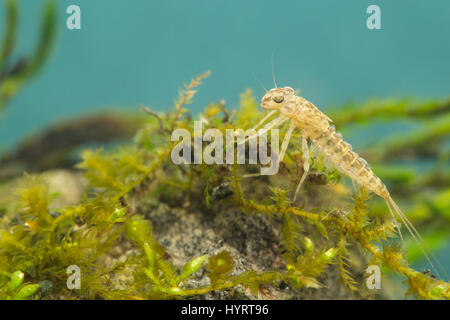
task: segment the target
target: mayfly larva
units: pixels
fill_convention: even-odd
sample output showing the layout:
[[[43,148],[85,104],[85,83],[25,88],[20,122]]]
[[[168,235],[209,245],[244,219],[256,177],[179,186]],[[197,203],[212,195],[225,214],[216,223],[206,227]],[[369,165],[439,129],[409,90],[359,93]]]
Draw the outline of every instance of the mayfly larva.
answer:
[[[351,178],[353,182],[364,187],[384,199],[392,217],[395,221],[394,211],[396,213],[418,245],[435,273],[439,275],[427,253],[428,252],[440,268],[445,272],[439,262],[416,229],[396,204],[384,184],[371,169],[365,160],[352,150],[351,146],[343,140],[342,135],[336,132],[331,119],[319,110],[314,104],[295,94],[293,89],[289,87],[278,88],[276,87],[266,92],[261,101],[261,108],[272,110],[253,128],[254,130],[279,111],[279,116],[267,124],[249,139],[262,134],[290,120],[290,126],[283,140],[278,160],[282,161],[292,134],[296,127],[302,131],[302,148],[304,160],[304,172],[294,194],[294,201],[309,171],[309,154],[308,140],[330,160],[339,171]],[[399,226],[398,229],[399,235],[404,245]]]

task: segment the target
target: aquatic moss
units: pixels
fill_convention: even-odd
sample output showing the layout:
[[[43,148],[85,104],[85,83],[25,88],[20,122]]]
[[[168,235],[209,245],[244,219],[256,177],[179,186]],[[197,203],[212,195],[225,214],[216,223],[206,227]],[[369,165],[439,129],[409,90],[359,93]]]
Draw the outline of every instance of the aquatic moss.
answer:
[[[174,165],[170,159],[170,152],[174,145],[169,139],[172,128],[185,128],[193,132],[193,126],[185,106],[191,102],[201,81],[208,76],[209,71],[194,79],[182,89],[172,111],[167,114],[160,114],[143,107],[151,116],[135,136],[134,143],[111,150],[84,150],[81,155],[82,160],[77,166],[86,179],[85,194],[77,204],[55,209],[52,203],[59,195],[51,193],[48,183],[40,175],[27,175],[17,181],[9,182],[0,194],[0,298],[7,299],[31,298],[110,299],[159,299],[189,297],[238,288],[248,288],[256,295],[264,286],[287,284],[297,289],[306,288],[317,289],[322,287],[321,279],[332,268],[337,268],[340,282],[357,297],[373,296],[364,287],[360,275],[366,264],[375,264],[406,277],[407,293],[426,299],[449,299],[450,285],[427,274],[416,271],[409,266],[404,252],[396,245],[395,222],[386,217],[386,212],[372,211],[368,203],[370,196],[362,187],[355,194],[352,201],[336,170],[325,163],[323,156],[316,154],[312,161],[312,173],[299,202],[305,204],[302,208],[291,202],[290,196],[301,172],[302,165],[298,145],[294,138],[278,175],[268,178],[256,178],[253,183],[243,177],[246,173],[254,172],[255,166],[219,165]],[[259,272],[251,270],[234,273],[235,261],[231,253],[225,250],[212,254],[194,257],[180,266],[175,265],[162,244],[157,241],[151,221],[135,205],[144,199],[155,203],[166,202],[176,206],[188,201],[212,210],[226,201],[244,214],[264,214],[274,221],[281,221],[280,240],[282,267]],[[223,101],[209,104],[200,116],[204,119],[205,129],[213,127],[223,131],[228,128],[249,128],[263,116],[250,90],[241,95],[240,109],[235,112],[227,112]],[[80,290],[70,291],[66,285],[66,268],[71,265],[78,265],[83,272]],[[110,252],[118,246],[131,246],[132,251],[121,259],[111,261]],[[438,192],[429,210],[446,208],[445,197]],[[205,284],[194,286],[192,281],[203,271],[210,280]],[[328,206],[321,188],[327,188],[338,208]],[[354,252],[361,249],[367,261],[355,261]],[[407,189],[419,181],[409,177]],[[389,175],[395,175],[395,166]],[[117,278],[125,279],[118,284]]]

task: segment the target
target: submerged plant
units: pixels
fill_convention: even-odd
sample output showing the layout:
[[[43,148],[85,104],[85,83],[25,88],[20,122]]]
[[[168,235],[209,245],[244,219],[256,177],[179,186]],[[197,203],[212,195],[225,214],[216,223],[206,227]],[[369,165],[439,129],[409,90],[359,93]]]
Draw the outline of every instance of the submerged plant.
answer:
[[[54,41],[56,28],[56,10],[54,1],[48,1],[44,7],[40,36],[39,41],[34,52],[29,57],[23,58],[15,62],[11,61],[11,55],[16,44],[17,27],[19,10],[18,0],[4,0],[6,11],[6,16],[4,28],[3,42],[0,48],[0,112],[5,106],[5,105],[41,68],[49,55]]]
[[[258,296],[268,286],[289,287],[300,292],[304,288],[316,290],[324,286],[323,279],[334,269],[339,275],[334,286],[343,285],[356,297],[375,296],[365,287],[364,273],[367,265],[379,265],[386,272],[391,271],[405,278],[408,293],[424,299],[449,299],[450,284],[410,268],[405,252],[396,244],[395,223],[377,203],[369,203],[370,194],[363,187],[358,190],[351,201],[351,196],[336,170],[325,163],[323,157],[317,154],[311,158],[311,174],[298,201],[293,203],[288,197],[302,173],[303,165],[296,140],[289,148],[279,173],[272,177],[244,178],[246,174],[254,172],[256,165],[221,164],[175,165],[169,156],[174,145],[169,135],[174,128],[186,128],[193,136],[194,128],[185,106],[190,103],[207,72],[199,76],[182,89],[172,112],[164,115],[143,107],[152,116],[137,133],[133,142],[111,150],[86,150],[82,152],[82,161],[76,166],[85,176],[84,195],[74,204],[57,207],[53,204],[58,198],[44,176],[28,175],[16,181],[9,181],[0,191],[0,293],[2,298],[49,298],[156,299],[189,297],[211,293],[237,290]],[[212,215],[219,215],[229,206],[243,214],[261,214],[279,228],[279,264],[268,270],[237,269],[238,263],[234,254],[228,250],[208,251],[177,264],[155,234],[158,220],[151,215],[162,202],[174,209],[188,205]],[[421,190],[426,186],[430,191],[426,201],[414,202],[423,205],[422,215],[411,216],[412,221],[429,223],[438,218],[448,229],[446,194],[434,179],[426,179],[433,171],[422,177],[404,175],[393,166],[384,170],[386,179],[400,185],[394,192],[400,196],[408,194],[408,190]],[[241,95],[240,109],[233,113],[227,111],[223,101],[209,104],[201,115],[205,127],[221,130],[252,127],[263,116],[250,90]],[[67,267],[77,265],[82,272],[80,289],[72,291],[66,287]],[[340,120],[342,125],[355,118],[374,117],[384,112],[354,111],[358,114]],[[53,291],[38,295],[36,284],[42,285],[43,281],[53,287]],[[426,103],[428,111],[434,108],[441,110],[441,103]],[[120,258],[112,258],[117,248],[126,248]],[[368,153],[369,160],[381,161],[381,157]],[[404,111],[409,115],[424,114]],[[449,239],[447,233],[440,241]],[[199,284],[198,278],[207,279]]]

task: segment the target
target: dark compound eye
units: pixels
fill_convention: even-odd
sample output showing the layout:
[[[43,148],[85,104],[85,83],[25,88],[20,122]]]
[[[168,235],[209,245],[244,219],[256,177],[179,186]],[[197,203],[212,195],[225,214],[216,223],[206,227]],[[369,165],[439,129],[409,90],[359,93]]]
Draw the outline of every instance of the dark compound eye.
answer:
[[[277,96],[273,97],[273,101],[277,103],[280,103],[284,101],[284,97],[280,95],[281,96]]]

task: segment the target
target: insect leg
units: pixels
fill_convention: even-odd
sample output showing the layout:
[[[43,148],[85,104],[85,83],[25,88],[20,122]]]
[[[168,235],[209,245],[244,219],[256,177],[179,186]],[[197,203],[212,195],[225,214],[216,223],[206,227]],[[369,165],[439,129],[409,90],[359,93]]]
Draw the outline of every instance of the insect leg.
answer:
[[[307,176],[310,168],[310,156],[308,144],[306,136],[302,136],[302,142],[303,162],[304,160],[303,167],[304,171],[299,183],[297,187],[293,198],[293,202],[295,202],[297,195]]]
[[[351,179],[352,185],[355,193],[358,193],[361,187],[355,180]]]
[[[252,128],[248,130],[251,131],[256,130],[256,128],[258,128],[260,126],[269,118],[278,111],[276,110],[272,110]]]
[[[256,138],[257,137],[264,134],[268,131],[279,126],[283,123],[289,119],[290,118],[288,118],[281,115],[280,116],[276,118],[267,124],[255,134],[249,136],[243,140],[238,143],[238,145],[239,145],[246,142],[247,140]]]
[[[395,226],[397,230],[402,243],[405,254],[407,254],[407,249],[401,230],[401,226],[397,224],[397,219],[396,219],[390,204],[387,200],[386,203],[392,218],[395,224]]]
[[[278,160],[278,162],[281,162],[283,159],[286,151],[292,134],[294,129],[295,129],[295,126],[291,123],[289,128],[284,137],[279,155]]]

